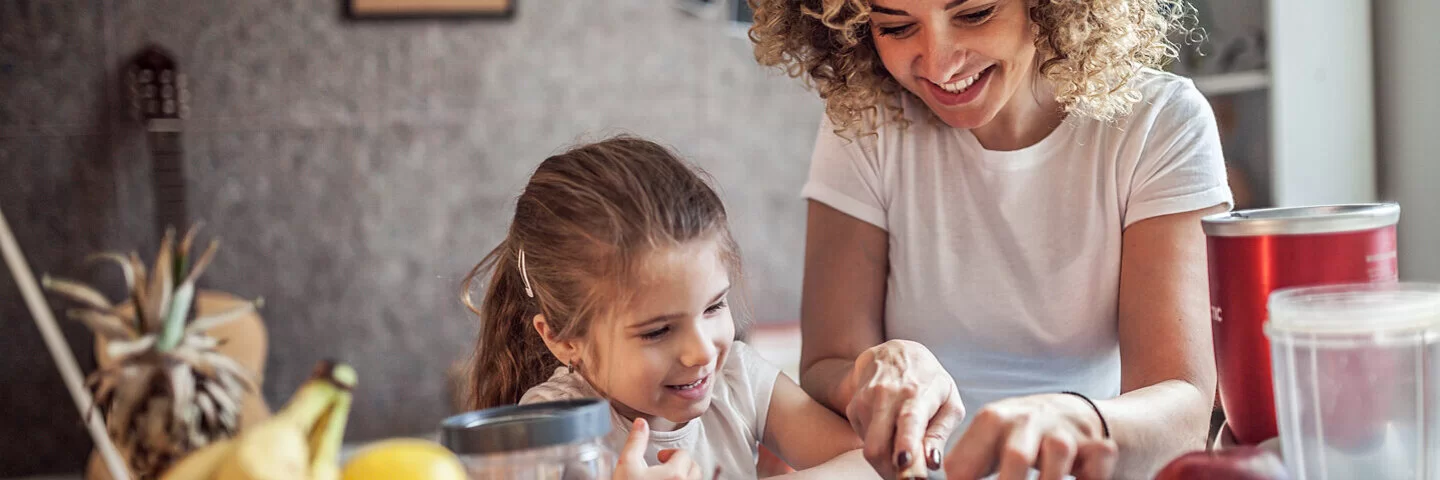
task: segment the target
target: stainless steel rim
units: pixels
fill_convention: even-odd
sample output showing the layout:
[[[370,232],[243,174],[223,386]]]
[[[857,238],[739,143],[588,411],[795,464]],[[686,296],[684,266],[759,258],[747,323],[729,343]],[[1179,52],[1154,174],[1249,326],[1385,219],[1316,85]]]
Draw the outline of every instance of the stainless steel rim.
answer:
[[[1242,210],[1208,216],[1201,220],[1203,229],[1207,236],[1228,237],[1238,237],[1276,235],[1296,235],[1334,233],[1369,230],[1395,225],[1399,220],[1400,206],[1395,203],[1367,203],[1300,207]]]

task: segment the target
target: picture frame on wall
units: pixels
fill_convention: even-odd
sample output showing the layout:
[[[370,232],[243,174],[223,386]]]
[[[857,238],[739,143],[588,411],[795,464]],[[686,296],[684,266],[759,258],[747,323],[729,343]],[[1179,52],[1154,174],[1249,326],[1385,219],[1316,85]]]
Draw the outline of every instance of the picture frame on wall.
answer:
[[[352,19],[392,19],[415,18],[461,18],[468,17],[491,18],[511,18],[514,14],[517,0],[343,0],[345,4],[345,14]]]

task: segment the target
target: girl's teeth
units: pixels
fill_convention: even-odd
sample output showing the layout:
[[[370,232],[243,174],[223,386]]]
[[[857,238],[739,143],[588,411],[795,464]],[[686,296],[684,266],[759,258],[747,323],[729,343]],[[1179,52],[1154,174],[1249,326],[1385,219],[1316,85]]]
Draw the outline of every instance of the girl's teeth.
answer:
[[[692,389],[696,387],[703,381],[703,377],[702,379],[696,381],[689,384],[674,386],[670,387],[682,390]]]

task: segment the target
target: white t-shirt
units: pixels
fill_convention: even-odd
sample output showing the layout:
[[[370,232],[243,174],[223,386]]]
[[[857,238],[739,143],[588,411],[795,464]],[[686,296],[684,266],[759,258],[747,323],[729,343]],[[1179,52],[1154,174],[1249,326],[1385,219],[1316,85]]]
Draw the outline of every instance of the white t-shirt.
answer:
[[[706,478],[719,465],[724,478],[755,478],[759,444],[762,440],[772,391],[780,370],[766,361],[744,342],[735,341],[725,358],[713,389],[710,407],[698,418],[673,431],[651,431],[646,457],[650,465],[658,465],[657,453],[664,449],[684,449],[698,464]],[[604,398],[582,376],[560,366],[547,381],[526,391],[522,396],[520,404],[583,398]],[[613,429],[605,440],[612,450],[619,452],[630,432],[631,423],[611,409]]]
[[[1123,229],[1143,219],[1232,203],[1215,119],[1208,103],[1189,79],[1148,69],[1134,79],[1143,99],[1128,117],[1109,123],[1072,116],[1038,144],[1016,151],[985,151],[970,131],[930,121],[926,105],[907,96],[902,106],[911,123],[905,130],[890,122],[875,134],[852,141],[835,134],[828,118],[822,122],[803,195],[887,231],[890,243],[884,329],[886,338],[916,340],[931,349],[955,380],[967,411],[972,414],[989,402],[1015,396],[1072,390],[1099,399],[1118,396],[1120,385],[1117,310]]]

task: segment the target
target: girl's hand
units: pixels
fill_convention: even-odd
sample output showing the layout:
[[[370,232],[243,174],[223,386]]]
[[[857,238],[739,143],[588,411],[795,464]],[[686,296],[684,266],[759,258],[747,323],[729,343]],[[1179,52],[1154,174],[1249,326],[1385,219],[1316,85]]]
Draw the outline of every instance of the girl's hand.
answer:
[[[617,480],[702,480],[701,470],[688,453],[682,450],[663,450],[656,455],[663,464],[654,467],[648,466],[645,457],[649,434],[648,423],[643,419],[636,419],[632,425],[631,431],[620,453],[613,478]]]
[[[863,453],[868,462],[885,478],[924,478],[925,466],[935,470],[941,467],[941,453],[948,435],[964,417],[965,411],[953,379],[929,350],[919,343],[902,340],[891,340],[866,350],[857,357],[849,379],[855,390],[845,413],[855,431],[863,440]]]
[[[1080,480],[1107,479],[1113,477],[1118,456],[1116,442],[1104,437],[1100,417],[1084,400],[1070,395],[1052,394],[1007,399],[988,405],[977,414],[972,423],[951,451],[945,462],[946,479],[967,480],[981,478],[997,472],[999,480],[1026,479],[1032,467],[1040,469],[1039,480],[1057,480],[1072,474]]]

